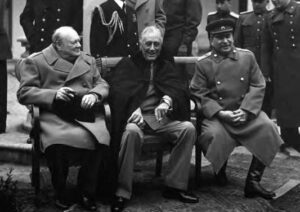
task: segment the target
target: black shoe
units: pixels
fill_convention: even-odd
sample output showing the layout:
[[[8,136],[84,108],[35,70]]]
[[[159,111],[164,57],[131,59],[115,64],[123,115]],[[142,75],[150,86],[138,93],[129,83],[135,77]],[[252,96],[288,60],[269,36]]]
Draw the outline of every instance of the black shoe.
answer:
[[[266,190],[257,182],[249,182],[246,186],[244,192],[245,197],[248,198],[261,197],[268,200],[271,200],[277,195],[273,192],[271,192]]]
[[[55,206],[60,209],[65,210],[70,208],[72,204],[66,200],[61,198],[60,199],[56,199],[55,202]]]
[[[186,191],[178,190],[180,189],[170,188],[169,187],[165,189],[162,194],[163,197],[169,199],[175,199],[185,203],[198,203],[200,199],[193,194]]]
[[[88,196],[82,196],[80,200],[80,203],[82,206],[84,208],[91,211],[96,211],[97,209],[97,207],[95,201],[91,198],[86,197]]]
[[[289,156],[290,156],[290,153],[287,149],[287,145],[286,144],[282,144],[280,147],[280,151],[281,153],[286,155]]]
[[[111,206],[111,212],[119,212],[123,211],[123,210],[125,206],[126,199],[125,198],[116,196],[113,201],[113,202]]]
[[[215,174],[215,180],[217,185],[220,186],[226,186],[228,184],[228,180],[225,172],[220,172],[217,174]]]

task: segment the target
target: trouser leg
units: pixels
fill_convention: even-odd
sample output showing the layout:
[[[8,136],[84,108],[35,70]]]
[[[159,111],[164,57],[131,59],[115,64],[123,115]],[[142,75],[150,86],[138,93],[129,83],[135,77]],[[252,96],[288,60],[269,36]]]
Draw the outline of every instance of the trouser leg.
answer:
[[[94,197],[96,192],[98,182],[99,170],[103,161],[104,152],[105,150],[106,152],[108,147],[98,144],[95,150],[81,150],[85,152],[83,152],[83,157],[81,161],[81,166],[78,175],[78,187],[82,195],[84,195],[90,197]]]
[[[47,161],[48,166],[50,170],[52,182],[53,187],[54,187],[57,197],[60,198],[64,196],[65,195],[66,181],[68,173],[68,162],[65,156],[67,150],[66,146],[62,145],[52,145],[46,149],[45,154]]]
[[[0,60],[0,99],[0,133],[1,133],[5,132],[6,128],[7,110],[7,64],[6,60]]]
[[[140,154],[143,137],[143,131],[135,124],[131,123],[127,124],[126,128],[122,136],[120,149],[119,156],[119,166],[118,187],[115,195],[128,199],[130,199],[132,192],[132,185],[134,170],[134,166]]]
[[[184,122],[174,121],[159,129],[157,133],[162,133],[168,137],[174,143],[168,163],[168,166],[165,178],[165,182],[166,186],[182,190],[187,190],[188,182],[189,177],[190,163],[192,152],[193,147],[196,140],[196,130],[191,122]]]
[[[291,128],[281,127],[281,136],[285,143],[284,144],[285,146],[289,146],[297,148],[300,147],[300,134],[299,136],[298,128],[296,127]]]
[[[244,192],[246,197],[254,197],[258,196],[262,197],[266,199],[272,199],[275,195],[275,193],[274,192],[270,192],[266,190],[261,186],[259,182],[260,182],[265,168],[265,165],[254,156],[253,157],[248,173],[246,180],[246,183]]]

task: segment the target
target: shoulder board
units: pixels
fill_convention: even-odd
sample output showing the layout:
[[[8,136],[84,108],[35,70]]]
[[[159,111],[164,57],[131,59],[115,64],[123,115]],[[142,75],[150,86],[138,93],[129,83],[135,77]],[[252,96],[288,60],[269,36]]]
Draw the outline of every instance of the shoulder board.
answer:
[[[42,54],[42,51],[38,52],[35,52],[28,56],[28,58],[32,58],[37,56],[38,55]]]
[[[239,15],[236,13],[231,11],[230,14],[232,16],[236,18],[239,18]]]
[[[240,13],[240,15],[249,14],[253,12],[254,11],[244,11]]]
[[[211,51],[197,58],[197,61],[200,61],[206,58],[212,54],[212,52]]]
[[[251,52],[251,51],[247,49],[239,48],[236,47],[236,50],[247,52]]]
[[[216,11],[212,11],[214,12],[209,12],[208,15],[214,15],[218,12]]]

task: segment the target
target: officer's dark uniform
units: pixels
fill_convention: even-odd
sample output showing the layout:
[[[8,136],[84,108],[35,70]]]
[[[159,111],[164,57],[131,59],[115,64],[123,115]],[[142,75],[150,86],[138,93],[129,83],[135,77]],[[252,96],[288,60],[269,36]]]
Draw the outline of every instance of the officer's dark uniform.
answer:
[[[90,46],[91,54],[96,58],[105,56],[109,57],[124,56],[131,56],[135,54],[139,49],[138,37],[137,24],[137,18],[134,9],[126,5],[126,10],[121,8],[114,0],[108,0],[94,9],[91,26],[90,39]]]
[[[58,28],[62,26],[70,26],[74,28],[80,35],[82,31],[83,15],[83,0],[27,0],[25,7],[23,11],[20,16],[20,23],[30,44],[30,52],[36,52],[40,51],[50,45],[52,41],[51,37],[54,31]]]
[[[238,21],[239,15],[234,12],[230,11],[229,13],[221,13],[217,11],[215,11],[213,12],[208,13],[207,20],[207,24],[212,23],[210,22],[222,19],[229,19],[235,22],[236,23],[237,19]]]
[[[261,69],[261,43],[262,33],[265,21],[269,13],[266,9],[258,13],[251,11],[241,13],[237,22],[234,38],[235,46],[238,47],[247,49],[253,52],[258,64]],[[262,108],[270,117],[271,114],[272,107],[271,104],[271,100],[272,94],[270,81],[267,80],[267,85],[265,96]],[[269,77],[266,73],[265,75],[263,69],[262,71],[266,79]]]
[[[0,81],[0,133],[1,133],[5,132],[6,128],[7,107],[7,62],[6,60],[12,57],[11,51],[10,49],[10,45],[7,34],[5,31],[3,24],[4,17],[3,17],[5,6],[6,1],[1,1],[0,4]]]

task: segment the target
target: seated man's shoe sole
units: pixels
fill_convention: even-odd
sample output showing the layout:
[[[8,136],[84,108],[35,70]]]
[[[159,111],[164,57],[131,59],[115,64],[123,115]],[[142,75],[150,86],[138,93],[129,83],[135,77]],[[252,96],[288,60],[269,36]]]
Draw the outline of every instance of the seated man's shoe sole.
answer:
[[[261,197],[267,200],[271,200],[277,195],[271,195],[273,194],[267,195],[262,195],[258,193],[246,193],[243,195],[247,198],[250,198]]]
[[[120,212],[124,210],[126,199],[121,197],[116,197],[111,207],[111,212]]]
[[[82,207],[88,210],[92,211],[96,211],[97,209],[96,203],[94,202],[95,201],[89,198],[84,196],[85,197],[81,197],[81,199],[80,203]]]
[[[167,190],[162,193],[162,196],[167,199],[173,199],[178,200],[185,203],[197,203],[199,202],[199,198],[192,194],[190,194],[186,192],[182,191],[177,191]]]

